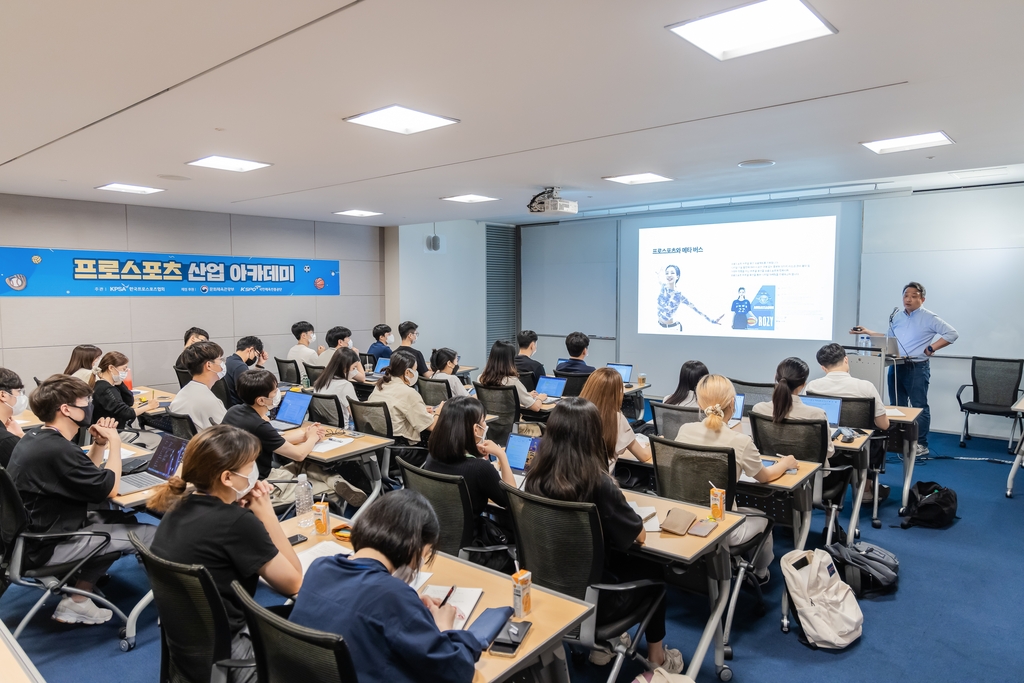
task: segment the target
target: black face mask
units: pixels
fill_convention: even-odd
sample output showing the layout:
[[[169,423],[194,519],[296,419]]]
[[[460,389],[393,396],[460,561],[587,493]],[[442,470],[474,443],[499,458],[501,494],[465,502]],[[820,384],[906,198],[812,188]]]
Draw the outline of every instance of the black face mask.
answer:
[[[454,375],[452,376],[457,375],[460,368],[460,365],[456,364],[453,369],[451,374]]]
[[[77,408],[83,411],[84,417],[80,420],[71,418],[77,425],[83,428],[87,428],[92,424],[92,420],[94,409],[94,405],[91,403],[85,407],[75,405],[69,406]]]
[[[246,366],[253,366],[256,362],[257,361],[257,357],[255,356],[245,361]]]

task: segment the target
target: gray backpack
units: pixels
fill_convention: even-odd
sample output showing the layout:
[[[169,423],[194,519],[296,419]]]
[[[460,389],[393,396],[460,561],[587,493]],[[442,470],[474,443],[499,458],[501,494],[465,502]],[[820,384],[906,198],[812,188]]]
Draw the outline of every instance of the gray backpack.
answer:
[[[894,592],[898,586],[899,561],[892,553],[873,544],[857,542],[851,548],[837,542],[826,548],[838,568],[858,598],[869,598]]]

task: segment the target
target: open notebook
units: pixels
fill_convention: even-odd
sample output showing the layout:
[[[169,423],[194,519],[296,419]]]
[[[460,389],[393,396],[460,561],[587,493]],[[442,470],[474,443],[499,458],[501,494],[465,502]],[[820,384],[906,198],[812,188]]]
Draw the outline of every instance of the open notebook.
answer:
[[[456,588],[448,602],[456,608],[457,614],[452,628],[458,630],[463,629],[481,597],[484,590],[477,588]],[[421,593],[422,595],[432,597],[438,600],[444,600],[452,586],[431,585],[426,587]]]
[[[660,521],[656,512],[656,508],[652,506],[648,507],[642,507],[633,501],[628,501],[629,506],[644,520],[644,529],[648,532],[659,532],[661,529]]]

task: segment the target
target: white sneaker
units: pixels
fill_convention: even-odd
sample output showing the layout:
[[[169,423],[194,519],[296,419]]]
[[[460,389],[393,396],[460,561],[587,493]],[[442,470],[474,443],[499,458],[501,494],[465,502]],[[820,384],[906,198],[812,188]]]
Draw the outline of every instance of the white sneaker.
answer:
[[[662,669],[671,674],[678,674],[682,673],[684,666],[684,661],[681,653],[678,649],[664,648],[665,656],[665,660],[661,665],[657,667]]]
[[[88,598],[81,602],[74,601],[71,596],[66,596],[61,600],[51,618],[61,623],[72,624],[87,624],[92,625],[105,623],[111,619],[113,615],[111,610],[98,607],[92,600]]]
[[[604,666],[610,663],[615,655],[607,652],[597,650],[593,650],[590,652],[589,659],[590,663],[600,666]],[[627,634],[621,634],[619,638],[620,643],[624,645],[628,649],[631,643],[630,636]]]
[[[918,444],[916,450],[916,457],[920,457],[929,455],[930,451],[927,445],[921,446],[923,445]]]

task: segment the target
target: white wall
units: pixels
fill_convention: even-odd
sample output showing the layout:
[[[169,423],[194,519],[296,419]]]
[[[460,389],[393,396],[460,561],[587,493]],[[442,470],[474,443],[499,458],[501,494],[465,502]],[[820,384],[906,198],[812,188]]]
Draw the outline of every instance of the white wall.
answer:
[[[283,357],[294,342],[289,330],[292,323],[305,319],[312,323],[322,341],[329,326],[342,325],[352,328],[358,348],[365,349],[371,341],[369,330],[384,316],[382,232],[378,227],[257,217],[7,195],[0,195],[0,245],[122,251],[165,251],[202,254],[276,256],[340,260],[340,296],[257,297],[136,297],[0,298],[0,364],[19,373],[27,386],[35,386],[31,378],[63,372],[75,344],[92,343],[105,351],[118,350],[129,356],[135,383],[174,390],[178,387],[172,366],[182,347],[182,335],[189,326],[201,326],[230,354],[238,337],[259,335],[271,356]]]

